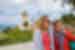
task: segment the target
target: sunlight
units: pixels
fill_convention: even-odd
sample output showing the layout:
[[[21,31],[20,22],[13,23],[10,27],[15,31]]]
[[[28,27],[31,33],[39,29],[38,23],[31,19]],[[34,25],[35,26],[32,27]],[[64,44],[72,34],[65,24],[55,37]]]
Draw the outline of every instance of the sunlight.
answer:
[[[17,4],[27,4],[31,1],[29,0],[16,0],[16,5]],[[15,1],[15,0],[14,0],[14,1]]]
[[[16,0],[16,4],[20,4],[24,3],[24,0]]]
[[[16,4],[20,4],[22,1],[23,0],[16,0]]]

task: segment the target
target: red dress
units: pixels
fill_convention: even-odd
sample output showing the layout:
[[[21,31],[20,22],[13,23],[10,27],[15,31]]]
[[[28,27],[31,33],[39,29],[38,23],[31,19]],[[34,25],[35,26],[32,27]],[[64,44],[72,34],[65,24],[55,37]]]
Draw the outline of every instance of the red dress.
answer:
[[[48,36],[48,32],[44,32],[42,33],[42,42],[44,47],[44,50],[51,50],[51,48],[50,48],[50,39],[51,37]],[[64,38],[64,50],[71,50],[69,49],[68,40],[66,37]],[[56,50],[59,50],[59,43],[57,38],[55,38],[55,48],[56,48]],[[69,34],[68,32],[65,32],[67,34],[68,38],[73,38],[71,36],[68,35]],[[70,33],[71,34],[71,33]]]
[[[55,50],[59,50],[60,46],[59,48],[59,41],[57,37],[55,37]]]
[[[44,50],[50,50],[50,37],[48,36],[48,32],[43,32],[42,35],[42,40],[44,48]]]

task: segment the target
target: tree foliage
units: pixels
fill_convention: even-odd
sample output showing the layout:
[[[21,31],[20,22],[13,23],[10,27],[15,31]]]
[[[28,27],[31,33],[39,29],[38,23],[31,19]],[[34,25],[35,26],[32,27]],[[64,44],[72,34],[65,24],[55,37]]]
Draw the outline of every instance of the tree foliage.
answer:
[[[72,14],[69,14],[62,16],[62,19],[65,24],[68,24],[75,25],[75,16]]]
[[[11,31],[11,27],[7,27],[2,31],[5,33],[9,33],[7,32]]]
[[[29,31],[26,30],[26,31],[20,31],[20,29],[18,27],[12,28],[11,27],[8,27],[3,31],[4,34],[2,34],[3,37],[0,38],[0,39],[2,39],[2,40],[0,40],[0,45],[5,45],[6,44],[18,43],[18,42],[26,42],[26,41],[31,41],[33,36],[33,31],[32,30],[29,30]],[[10,28],[10,29],[9,29]],[[0,34],[1,35],[1,34]],[[5,38],[4,38],[5,37]],[[6,38],[7,37],[7,38]]]
[[[75,0],[69,0],[69,4],[70,2],[75,8]]]

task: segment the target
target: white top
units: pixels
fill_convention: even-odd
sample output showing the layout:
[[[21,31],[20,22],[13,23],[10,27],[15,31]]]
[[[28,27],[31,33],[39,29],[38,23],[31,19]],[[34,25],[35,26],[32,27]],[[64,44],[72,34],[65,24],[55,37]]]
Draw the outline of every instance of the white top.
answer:
[[[36,29],[34,33],[34,38],[33,36],[34,42],[34,50],[43,50],[43,48],[41,38],[41,34],[39,29]],[[55,50],[54,43],[53,30],[53,28],[51,26],[49,30],[51,40],[50,47],[52,50]]]

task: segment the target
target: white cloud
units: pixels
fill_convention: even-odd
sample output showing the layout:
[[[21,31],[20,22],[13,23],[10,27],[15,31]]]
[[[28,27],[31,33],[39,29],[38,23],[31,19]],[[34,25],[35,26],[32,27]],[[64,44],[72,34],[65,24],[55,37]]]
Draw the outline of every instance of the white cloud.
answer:
[[[4,16],[0,16],[0,24],[16,24],[17,23],[17,19],[14,15],[13,17],[11,16],[12,17]]]
[[[61,4],[62,2],[61,2],[62,0],[57,0],[56,2],[54,0],[23,0],[23,1],[22,0],[0,0],[0,6],[1,8],[0,8],[0,14],[1,16],[18,16],[19,13],[22,9],[26,9],[29,12],[29,15],[33,17],[33,21],[35,19],[35,20],[39,18],[38,16],[40,15],[39,11],[41,11],[41,14],[42,14],[42,11],[43,13],[48,13],[48,15],[52,17],[52,19],[55,19],[55,18],[61,18],[57,16],[61,16],[63,13],[67,13],[70,12],[70,7],[68,5],[65,5],[65,7],[63,7],[61,6],[62,4]],[[3,23],[6,23],[6,21],[8,21],[8,23],[16,23],[15,21],[16,21],[16,18],[18,18],[18,17],[14,18],[14,17],[10,17],[9,18],[7,17],[7,18],[5,17],[3,18],[3,19],[0,20],[0,22],[2,21]],[[0,17],[1,19],[2,17]],[[5,20],[4,18],[6,18]],[[12,18],[14,18],[13,20]],[[23,2],[23,1],[25,1]],[[11,19],[11,20],[10,20]]]
[[[47,13],[51,16],[49,17],[52,17],[52,19],[56,19],[61,17],[58,17],[65,13],[70,12],[70,8],[64,7],[62,7],[62,0],[57,0],[56,2],[53,0],[36,0],[36,2],[33,2],[36,4],[34,5],[36,9],[36,5],[38,9],[41,9],[39,10],[45,13]],[[67,12],[64,11],[65,9],[66,11]],[[68,10],[67,11],[67,9],[68,9]]]

